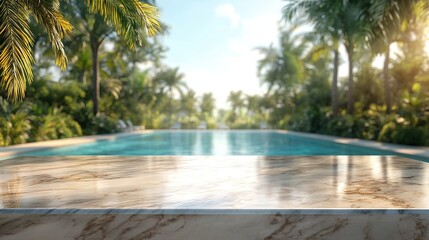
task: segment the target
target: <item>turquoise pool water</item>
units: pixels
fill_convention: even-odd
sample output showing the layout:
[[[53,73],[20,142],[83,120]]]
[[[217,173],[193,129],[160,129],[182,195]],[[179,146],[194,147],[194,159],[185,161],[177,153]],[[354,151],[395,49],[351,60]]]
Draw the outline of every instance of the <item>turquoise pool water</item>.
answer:
[[[98,141],[94,143],[80,145],[46,150],[24,154],[27,156],[56,156],[79,155],[177,155],[259,155],[269,156],[292,155],[392,155],[391,153],[374,149],[351,146],[351,145],[340,144],[289,135],[272,131],[159,131],[151,133],[119,138],[109,141]]]

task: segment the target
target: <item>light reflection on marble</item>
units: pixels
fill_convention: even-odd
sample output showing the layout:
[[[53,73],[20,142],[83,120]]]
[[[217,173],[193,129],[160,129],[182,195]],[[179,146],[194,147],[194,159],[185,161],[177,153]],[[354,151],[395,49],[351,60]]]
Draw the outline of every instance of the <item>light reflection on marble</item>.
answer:
[[[429,209],[429,164],[400,157],[370,156],[287,156],[278,157],[234,156],[219,157],[209,156],[74,156],[72,157],[24,157],[0,161],[1,208],[109,208],[160,209],[292,209],[315,208],[410,208]]]

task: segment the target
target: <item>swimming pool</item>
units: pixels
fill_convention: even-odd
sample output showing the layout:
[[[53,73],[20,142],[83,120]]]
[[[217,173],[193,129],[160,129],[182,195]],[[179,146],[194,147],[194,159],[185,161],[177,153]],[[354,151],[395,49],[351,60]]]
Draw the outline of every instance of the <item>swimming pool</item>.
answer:
[[[217,156],[240,155],[279,156],[300,155],[298,156],[313,155],[392,155],[392,153],[380,150],[349,145],[308,138],[272,131],[191,131],[159,131],[119,138],[112,140],[105,140],[92,143],[32,152],[24,155],[29,156],[65,156],[98,155],[144,156],[151,155],[212,155]]]

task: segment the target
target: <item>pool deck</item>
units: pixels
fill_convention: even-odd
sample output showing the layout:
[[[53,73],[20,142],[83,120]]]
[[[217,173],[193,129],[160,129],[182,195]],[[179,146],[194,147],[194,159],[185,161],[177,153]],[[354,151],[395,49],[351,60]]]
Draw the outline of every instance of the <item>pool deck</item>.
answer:
[[[70,157],[21,157],[0,161],[1,204],[0,209],[0,239],[24,239],[30,235],[37,239],[306,239],[429,239],[429,163],[393,156],[290,156],[278,157],[244,156],[74,156]]]
[[[427,147],[411,146],[395,144],[386,143],[368,140],[364,140],[355,138],[348,138],[332,136],[318,134],[298,132],[291,131],[285,130],[275,130],[276,132],[288,134],[290,135],[314,139],[321,140],[343,144],[348,144],[356,146],[370,148],[387,151],[397,154],[403,155],[416,156],[424,158],[429,158],[429,148]]]
[[[14,145],[5,147],[0,147],[0,160],[4,158],[8,158],[16,156],[30,152],[35,151],[50,149],[69,146],[90,143],[103,140],[111,140],[122,137],[130,136],[138,134],[150,133],[154,131],[151,130],[138,130],[140,131],[135,131],[119,133],[87,136],[71,138],[52,140]]]

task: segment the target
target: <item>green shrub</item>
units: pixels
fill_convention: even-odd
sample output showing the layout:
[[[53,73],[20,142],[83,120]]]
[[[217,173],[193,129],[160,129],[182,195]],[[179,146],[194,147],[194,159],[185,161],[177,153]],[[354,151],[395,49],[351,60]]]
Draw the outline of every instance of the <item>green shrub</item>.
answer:
[[[34,116],[32,121],[31,140],[34,141],[40,141],[54,139],[59,139],[73,137],[82,136],[82,131],[81,127],[78,122],[74,120],[71,116],[64,113],[59,109],[54,108],[46,115]]]
[[[388,122],[390,123],[386,123],[382,128],[378,137],[378,141],[386,142],[390,142],[392,143],[394,142],[394,138],[393,136],[397,129],[396,123],[394,122]]]
[[[429,139],[429,129],[423,126],[414,126],[410,124],[410,122],[401,117],[397,116],[396,119],[385,124],[380,132],[378,139],[380,141],[399,144],[412,145],[418,146],[425,145],[429,144],[428,137]]]
[[[86,129],[86,134],[92,134],[90,135],[99,134],[106,134],[119,132],[119,130],[117,126],[117,119],[111,118],[103,114],[99,114],[91,119],[91,124],[89,129]]]
[[[396,131],[393,134],[393,143],[411,145],[417,146],[424,145],[427,143],[428,134],[427,129],[426,129],[422,127],[417,127],[408,126],[404,127],[398,127]]]

